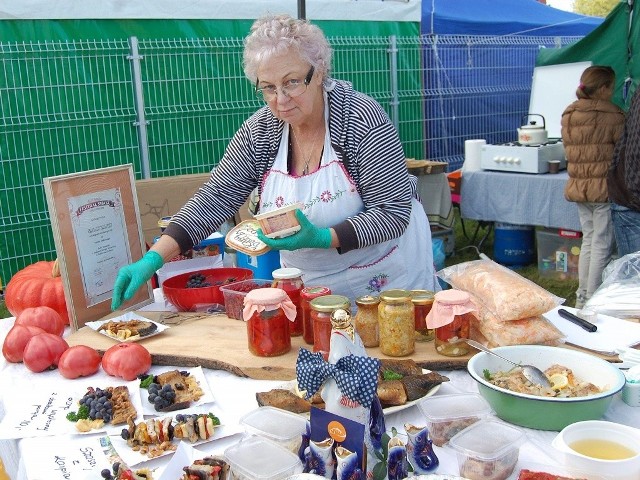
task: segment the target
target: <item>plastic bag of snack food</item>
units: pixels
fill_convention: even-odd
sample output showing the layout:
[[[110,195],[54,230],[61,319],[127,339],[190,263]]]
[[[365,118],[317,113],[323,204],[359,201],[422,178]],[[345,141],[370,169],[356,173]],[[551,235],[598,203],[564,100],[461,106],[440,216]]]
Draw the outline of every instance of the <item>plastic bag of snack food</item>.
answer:
[[[640,252],[635,252],[624,256],[610,263],[603,272],[603,282],[586,303],[583,309],[590,309],[599,313],[621,318],[640,318]]]
[[[447,282],[454,288],[465,291],[477,299],[501,321],[510,321],[539,316],[562,304],[565,299],[556,296],[515,272],[487,258],[453,265],[437,272],[437,276]]]
[[[471,323],[470,337],[490,348],[501,346],[526,344],[533,345],[557,345],[563,342],[565,335],[551,322],[540,316],[502,322],[490,311],[474,298],[474,303],[479,306],[475,318]]]

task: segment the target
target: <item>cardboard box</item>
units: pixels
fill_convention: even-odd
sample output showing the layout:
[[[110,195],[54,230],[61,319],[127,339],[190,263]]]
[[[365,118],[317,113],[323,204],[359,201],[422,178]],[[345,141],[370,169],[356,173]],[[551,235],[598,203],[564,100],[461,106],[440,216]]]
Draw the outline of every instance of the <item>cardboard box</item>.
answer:
[[[141,180],[136,181],[136,188],[142,228],[145,242],[151,246],[154,238],[160,235],[160,230],[158,222],[161,218],[175,214],[197,191],[209,177],[209,173],[198,174],[174,176]]]
[[[582,236],[581,232],[545,228],[536,231],[536,237],[538,261],[538,269],[541,276],[555,278],[561,280],[578,278],[578,264],[582,240]]]

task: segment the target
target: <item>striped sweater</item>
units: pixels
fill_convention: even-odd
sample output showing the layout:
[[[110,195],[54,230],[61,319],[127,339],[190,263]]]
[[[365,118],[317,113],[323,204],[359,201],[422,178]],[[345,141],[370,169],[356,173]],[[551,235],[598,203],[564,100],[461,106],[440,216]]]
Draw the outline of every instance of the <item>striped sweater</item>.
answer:
[[[349,82],[337,81],[328,93],[329,117],[329,129],[332,146],[353,179],[364,204],[364,211],[333,226],[340,241],[340,251],[344,252],[400,237],[408,226],[411,210],[411,199],[416,190],[416,178],[408,174],[403,151],[397,132],[382,107],[373,99],[354,90]],[[284,123],[275,118],[266,105],[246,120],[231,140],[220,162],[213,170],[209,179],[172,219],[171,223],[164,233],[174,238],[184,252],[218,229],[223,222],[235,214],[256,186],[261,194],[263,177],[273,165],[283,133]]]

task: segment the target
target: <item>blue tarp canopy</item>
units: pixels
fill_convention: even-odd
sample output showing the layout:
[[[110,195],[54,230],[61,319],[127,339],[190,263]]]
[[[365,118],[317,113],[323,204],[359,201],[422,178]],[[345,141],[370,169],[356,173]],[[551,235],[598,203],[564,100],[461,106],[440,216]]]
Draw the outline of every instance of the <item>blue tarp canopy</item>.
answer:
[[[422,0],[422,19],[421,30],[423,34],[502,35],[553,36],[585,36],[602,22],[603,18],[585,16],[559,10],[533,0]]]

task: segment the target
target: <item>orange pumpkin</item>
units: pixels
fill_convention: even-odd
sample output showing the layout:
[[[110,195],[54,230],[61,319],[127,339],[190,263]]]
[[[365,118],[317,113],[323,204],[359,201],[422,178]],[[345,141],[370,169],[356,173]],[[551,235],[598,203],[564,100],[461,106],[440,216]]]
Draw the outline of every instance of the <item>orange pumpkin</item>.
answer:
[[[5,304],[12,315],[17,317],[25,308],[47,306],[58,312],[67,326],[69,322],[62,280],[57,261],[42,261],[29,265],[12,276],[5,289]]]

